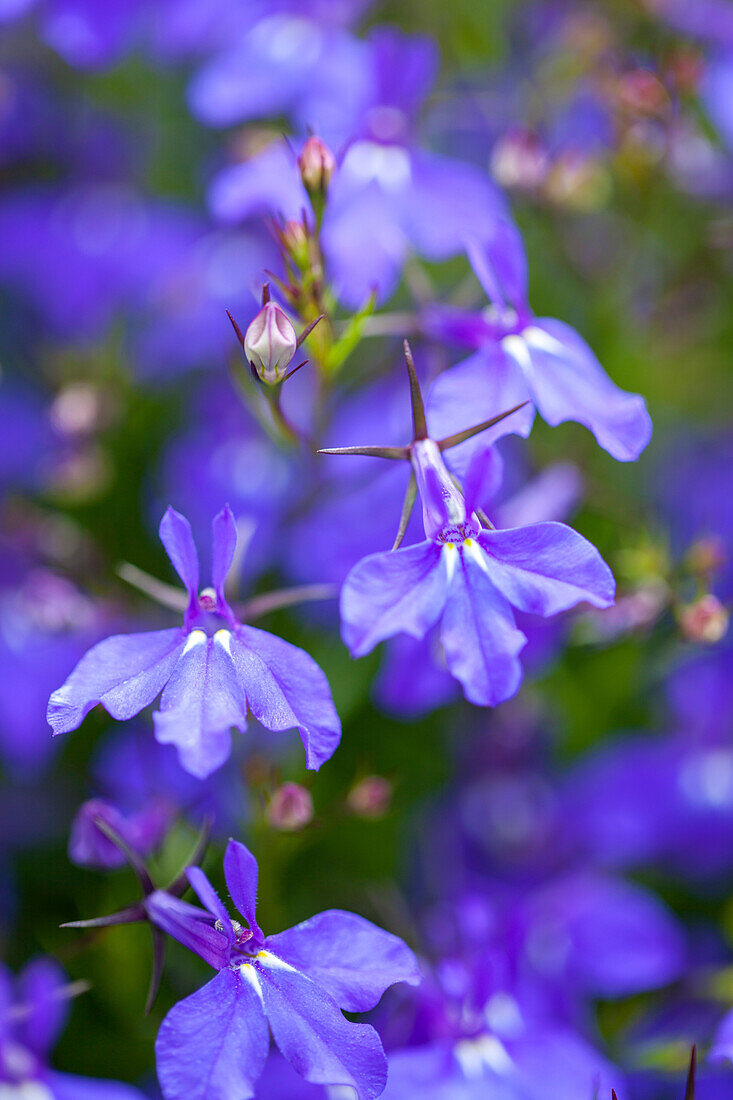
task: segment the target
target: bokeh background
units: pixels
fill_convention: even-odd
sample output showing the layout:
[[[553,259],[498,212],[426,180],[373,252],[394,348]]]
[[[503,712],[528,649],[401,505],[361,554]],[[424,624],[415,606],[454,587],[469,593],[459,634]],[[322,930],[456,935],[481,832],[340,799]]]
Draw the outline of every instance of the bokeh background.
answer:
[[[149,932],[140,926],[86,936],[58,929],[61,921],[113,911],[136,895],[133,875],[75,867],[66,854],[72,819],[82,799],[103,795],[132,811],[155,803],[167,823],[152,865],[161,882],[182,864],[206,807],[217,815],[210,870],[217,880],[222,837],[245,837],[261,862],[261,924],[275,931],[326,907],[349,907],[397,932],[433,961],[476,936],[498,969],[539,973],[559,1020],[570,1020],[628,1075],[628,1097],[680,1096],[691,1042],[706,1050],[733,999],[733,772],[731,671],[726,602],[731,595],[731,355],[733,341],[733,7],[724,0],[314,2],[303,5],[161,0],[0,0],[0,555],[0,839],[0,948],[11,969],[44,951],[94,988],[76,1002],[54,1062],[67,1071],[153,1085],[152,1044],[163,1013],[204,978],[206,967],[172,944],[161,995],[148,1019],[141,1014],[150,964]],[[491,712],[469,706],[446,678],[395,646],[354,663],[339,641],[335,601],[270,616],[261,624],[305,646],[326,669],[344,726],[341,748],[319,775],[307,774],[297,736],[239,735],[231,764],[203,785],[185,777],[166,750],[155,753],[148,715],[123,728],[96,710],[77,732],[51,742],[44,705],[90,642],[110,632],[172,622],[117,576],[122,561],[172,581],[155,529],[167,503],[187,513],[201,537],[225,499],[257,529],[238,580],[242,596],[290,584],[338,580],[362,553],[388,545],[400,499],[371,487],[372,467],[324,468],[273,443],[254,415],[225,308],[245,324],[254,316],[263,272],[280,262],[263,219],[284,205],[279,164],[313,127],[339,152],[356,128],[394,123],[398,97],[411,146],[454,158],[505,195],[526,242],[533,310],[574,325],[619,385],[646,396],[655,437],[638,463],[616,464],[579,425],[535,426],[530,440],[505,444],[508,498],[529,483],[601,549],[619,579],[619,603],[607,614],[580,613],[533,635],[526,680],[517,698]],[[355,443],[354,428],[390,432],[383,395],[406,417],[399,361],[400,338],[410,334],[425,381],[466,353],[421,338],[415,319],[427,301],[481,306],[482,295],[460,250],[438,262],[409,242],[384,278],[380,300],[339,376],[330,442]],[[395,102],[371,103],[359,84],[376,28],[392,28]],[[313,799],[312,819],[291,830],[273,817],[272,797],[285,780],[306,786]],[[222,180],[268,153],[273,166],[252,171],[234,213]],[[702,1098],[733,1095],[733,1070],[704,1065]],[[399,994],[381,1012],[387,1045],[406,1042]],[[340,326],[358,304],[359,286],[335,307]],[[424,61],[411,62],[407,36],[419,36]],[[295,414],[308,400],[308,381],[290,397]],[[471,207],[459,182],[453,202]]]

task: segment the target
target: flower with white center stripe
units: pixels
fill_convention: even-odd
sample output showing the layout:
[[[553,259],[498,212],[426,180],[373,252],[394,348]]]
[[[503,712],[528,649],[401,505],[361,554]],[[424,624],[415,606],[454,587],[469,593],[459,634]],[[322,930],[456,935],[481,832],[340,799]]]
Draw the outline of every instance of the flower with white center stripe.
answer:
[[[224,595],[224,584],[234,556],[238,536],[234,517],[227,505],[213,520],[212,588],[199,592],[199,564],[190,524],[170,507],[160,523],[160,537],[187,592],[183,626],[155,632],[115,636],[98,643],[83,657],[62,687],[52,694],[48,708],[48,720],[57,735],[77,728],[94,705],[101,704],[114,719],[128,720],[161,695],[159,710],[153,715],[157,741],[176,745],[182,766],[197,778],[205,778],[224,763],[230,754],[232,727],[245,732],[249,712],[266,728],[275,731],[297,727],[305,746],[307,767],[316,769],[332,755],[340,740],[340,724],[324,673],[307,653],[272,634],[238,622]]]

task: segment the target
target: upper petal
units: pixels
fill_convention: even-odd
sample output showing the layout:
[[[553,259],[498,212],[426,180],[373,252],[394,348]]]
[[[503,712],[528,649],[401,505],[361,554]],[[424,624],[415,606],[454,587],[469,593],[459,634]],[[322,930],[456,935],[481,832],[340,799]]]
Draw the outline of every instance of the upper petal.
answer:
[[[553,615],[586,600],[599,608],[610,606],[614,601],[615,583],[612,573],[595,547],[569,526],[556,522],[546,522],[519,528],[481,532],[477,539],[488,556],[491,579],[513,606],[524,611],[545,616]]]
[[[137,634],[113,636],[98,643],[84,655],[62,687],[51,694],[46,718],[56,734],[76,729],[94,706],[101,703],[113,718],[127,721],[155,699],[169,678],[184,644],[185,635],[179,627],[167,630]]]
[[[246,729],[246,704],[235,673],[230,653],[232,637],[229,631],[221,630],[211,639],[202,631],[194,630],[189,635],[180,658],[163,693],[159,711],[154,714],[155,734],[159,743],[175,743],[183,768],[198,778],[204,778],[221,766],[231,753],[231,728]]]
[[[192,599],[198,594],[199,581],[199,562],[190,524],[186,518],[170,506],[162,518],[159,528],[159,535],[169,558]]]
[[[254,1087],[264,1065],[269,1047],[269,1035],[261,996],[255,987],[236,972],[224,969],[199,990],[173,1007],[162,1022],[155,1044],[157,1072],[165,1100],[246,1100],[254,1095]]]
[[[312,980],[265,952],[256,960],[266,1014],[277,1046],[298,1073],[310,1082],[331,1085],[349,1085],[356,1089],[361,1100],[372,1100],[383,1092],[387,1075],[386,1060],[378,1034],[370,1025],[348,1022],[330,996]]]
[[[419,981],[419,970],[416,957],[401,939],[383,930],[355,913],[329,909],[284,932],[267,938],[266,948],[316,982],[329,993],[340,1007],[347,1011],[364,1012],[374,1007],[388,987],[401,980],[416,985]]]
[[[340,741],[341,725],[334,706],[328,681],[320,667],[305,651],[267,632],[243,625],[232,639],[232,658],[238,681],[252,713],[266,728],[275,731],[297,727],[305,746],[307,767],[316,769],[332,755]]]
[[[196,865],[187,868],[186,873],[189,883],[201,902],[216,919],[221,926],[222,932],[229,944],[233,941],[234,933],[231,919],[224,905],[202,869]]]
[[[230,839],[224,857],[224,871],[227,887],[233,902],[246,921],[254,935],[261,943],[264,938],[256,918],[256,901],[258,877],[258,866],[254,855],[240,842]]]
[[[419,639],[437,621],[444,607],[448,588],[447,574],[442,563],[439,545],[431,540],[397,550],[370,555],[356,564],[345,580],[340,596],[341,630],[343,641],[354,657],[364,656],[383,640],[403,631]]]
[[[29,1015],[20,1018],[18,1029],[18,1039],[43,1060],[47,1058],[63,1028],[68,1012],[68,1001],[60,994],[67,980],[60,967],[51,958],[39,958],[31,961],[19,975],[16,1000],[29,1010]]]
[[[600,446],[619,461],[632,461],[638,458],[649,442],[653,430],[643,397],[622,390],[608,377],[590,348],[572,328],[557,320],[541,319],[525,330],[521,336],[510,338],[519,341],[528,349],[526,355],[521,355],[523,368],[536,405],[544,419],[553,426],[568,420],[574,420],[584,425],[592,432]]]
[[[476,705],[495,705],[514,695],[521,681],[522,671],[518,655],[526,643],[525,635],[517,628],[510,606],[489,577],[477,543],[469,539],[461,549],[446,547],[444,554],[456,554],[455,571],[441,625],[441,640],[449,670],[462,684],[466,698]]]
[[[232,564],[237,543],[237,529],[235,520],[231,508],[227,505],[217,514],[212,523],[212,584],[220,601],[224,601],[224,587],[227,575]]]
[[[145,900],[144,904],[151,923],[201,957],[215,969],[220,970],[227,965],[228,940],[226,935],[215,928],[207,913],[199,908],[172,895],[163,890],[155,890]]]
[[[527,260],[521,235],[515,225],[507,219],[497,219],[489,236],[480,240],[473,237],[466,243],[466,251],[473,270],[488,298],[493,304],[517,307],[527,307]]]

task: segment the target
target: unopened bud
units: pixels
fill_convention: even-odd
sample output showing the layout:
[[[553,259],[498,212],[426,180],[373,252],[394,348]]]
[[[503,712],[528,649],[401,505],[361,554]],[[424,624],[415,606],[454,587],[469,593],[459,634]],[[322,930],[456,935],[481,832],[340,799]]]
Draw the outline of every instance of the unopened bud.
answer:
[[[718,535],[709,535],[695,541],[689,548],[685,557],[685,563],[692,574],[706,575],[716,572],[726,564],[727,556],[724,540]]]
[[[282,381],[285,372],[295,353],[297,346],[297,335],[291,322],[283,310],[276,303],[267,301],[247,328],[244,339],[244,349],[247,359],[260,380],[267,385],[274,385]]]
[[[317,136],[310,136],[305,143],[298,159],[298,165],[304,187],[312,199],[316,195],[324,197],[336,166],[336,162],[332,152]]]
[[[709,593],[694,602],[683,607],[679,613],[679,623],[683,634],[689,641],[711,644],[719,642],[726,634],[729,622],[729,613],[717,597]]]
[[[506,133],[496,141],[492,152],[490,166],[492,174],[499,184],[505,187],[521,190],[533,190],[540,187],[545,181],[549,168],[549,157],[536,135],[525,129],[515,129]]]
[[[303,787],[293,782],[286,782],[275,791],[267,807],[266,816],[269,823],[272,827],[284,831],[297,831],[303,828],[313,820],[314,810],[312,797],[309,791]]]
[[[368,818],[376,818],[384,816],[389,808],[392,796],[392,785],[388,779],[377,775],[372,775],[366,777],[354,786],[347,797],[347,803],[352,812],[358,816]]]

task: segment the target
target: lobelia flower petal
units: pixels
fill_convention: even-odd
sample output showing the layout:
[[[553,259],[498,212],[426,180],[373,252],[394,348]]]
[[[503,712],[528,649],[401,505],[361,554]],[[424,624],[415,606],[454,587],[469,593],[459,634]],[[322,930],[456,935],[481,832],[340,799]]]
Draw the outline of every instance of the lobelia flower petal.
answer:
[[[87,1078],[63,1073],[51,1072],[43,1077],[43,1083],[48,1085],[53,1100],[145,1100],[144,1094],[131,1085],[111,1080]],[[39,1096],[46,1096],[44,1092]]]
[[[231,751],[231,730],[233,726],[244,732],[247,726],[246,703],[236,676],[230,652],[233,648],[234,636],[228,631],[220,631],[210,639],[201,630],[189,633],[183,652],[164,689],[159,710],[154,714],[155,736],[160,743],[176,744],[182,768],[202,780],[224,764]]]
[[[474,455],[469,464],[465,477],[463,493],[466,513],[469,518],[477,509],[491,501],[500,486],[501,481],[497,479],[496,467],[497,463],[497,453],[495,449],[490,448]]]
[[[360,657],[371,651],[379,642],[401,631],[420,639],[441,616],[448,593],[448,577],[438,544],[431,540],[398,550],[370,555],[356,564],[347,576],[341,591],[340,603],[342,640],[354,657]]]
[[[343,166],[335,175],[329,190],[328,212],[323,225],[323,246],[330,274],[339,299],[343,304],[354,309],[359,309],[376,289],[379,301],[385,300],[398,284],[408,245],[400,220],[400,197],[382,189],[374,179],[364,185],[363,179],[351,179],[348,152]]]
[[[531,525],[527,527],[481,532],[477,540],[488,557],[488,567],[492,582],[513,606],[523,611],[549,617],[585,601],[601,609],[614,603],[615,583],[612,573],[595,547],[570,527],[557,522],[546,522]]]
[[[521,344],[510,345],[519,351],[516,359],[525,376],[537,408],[548,424],[555,426],[567,420],[575,420],[589,429],[601,447],[618,461],[635,461],[651,439],[652,425],[644,399],[639,395],[621,390],[608,376],[585,341],[568,325],[553,319],[538,319],[517,338]]]
[[[403,981],[413,985],[418,984],[420,976],[417,960],[413,952],[397,937],[381,929],[354,913],[338,910],[327,910],[284,932],[268,937],[265,943],[266,949],[314,981],[330,995],[343,1010],[362,1013],[375,1007],[385,990],[394,983]]]
[[[487,347],[438,376],[429,393],[427,403],[427,419],[433,438],[441,439],[467,428],[466,410],[471,409],[471,422],[478,424],[529,399],[531,395],[523,376],[502,352],[501,348]],[[493,427],[444,453],[452,468],[460,477],[465,476],[470,461],[475,454],[483,452],[500,439],[509,434],[517,434],[525,438],[530,434],[535,415],[533,404],[528,404]]]
[[[263,1068],[269,1050],[269,1037],[262,998],[255,984],[245,980],[235,971],[224,969],[198,991],[174,1006],[163,1020],[155,1044],[158,1077],[165,1100],[246,1100],[254,1095],[254,1086]]]
[[[239,626],[231,641],[231,654],[238,682],[252,714],[268,729],[275,731],[298,728],[306,753],[306,767],[317,770],[333,754],[340,740],[341,726],[334,706],[328,681],[319,666],[305,651],[267,632],[248,626]]]
[[[360,1100],[372,1100],[383,1092],[387,1077],[387,1063],[378,1034],[370,1025],[347,1022],[333,999],[309,978],[271,956],[258,959],[258,969],[265,1010],[276,1045],[298,1073],[310,1082],[332,1085],[350,1085],[356,1089]]]
[[[263,943],[264,937],[256,918],[256,902],[258,875],[258,866],[255,857],[243,844],[232,839],[228,843],[224,858],[224,868],[225,880],[232,900],[240,913],[245,919],[256,942]]]
[[[477,542],[468,539],[461,549],[445,547],[443,554],[456,554],[455,572],[441,625],[441,639],[448,668],[461,684],[466,698],[476,705],[493,706],[511,697],[518,689],[522,676],[522,669],[518,656],[526,643],[526,637],[516,626],[510,605],[490,579]]]
[[[174,568],[192,600],[197,597],[199,585],[199,567],[198,556],[189,521],[172,507],[168,507],[159,525],[159,536]]]
[[[443,259],[463,251],[466,239],[471,236],[487,239],[496,229],[497,220],[507,217],[507,204],[501,193],[487,174],[471,164],[423,151],[410,151],[412,176],[410,185],[403,193],[402,221],[406,234],[418,252],[432,259]]]
[[[234,932],[231,919],[223,903],[201,868],[196,866],[186,868],[186,873],[189,883],[203,905],[218,921],[221,925],[221,930],[229,945],[234,941]]]
[[[16,999],[18,1003],[30,1008],[30,1015],[22,1019],[17,1028],[18,1040],[42,1060],[46,1060],[62,1030],[68,1014],[69,1001],[60,994],[67,981],[62,969],[49,958],[38,958],[30,962],[18,976]]]
[[[237,529],[234,515],[227,504],[217,515],[212,522],[212,583],[220,602],[224,602],[224,587],[227,575],[232,564],[237,543]]]
[[[218,931],[197,906],[192,905],[161,890],[156,890],[146,898],[144,904],[151,923],[201,957],[214,969],[221,970],[227,966],[228,950],[228,941],[224,932]]]
[[[382,1100],[525,1100],[524,1094],[517,1094],[514,1082],[502,1081],[488,1071],[472,1078],[466,1077],[453,1053],[453,1045],[447,1042],[438,1042],[395,1051],[390,1054],[388,1083]]]
[[[509,306],[519,309],[527,307],[528,288],[526,255],[521,235],[516,226],[506,218],[496,220],[490,235],[481,239],[471,238],[466,244],[466,251],[473,271],[491,303],[498,306]]]
[[[733,1063],[733,1011],[729,1011],[721,1020],[715,1032],[712,1045],[708,1053],[708,1060],[715,1062],[728,1061]]]
[[[540,1029],[535,1028],[507,1043],[507,1047],[516,1071],[516,1091],[518,1096],[536,1097],[548,1100],[565,1100],[572,1096],[609,1096],[613,1087],[620,1093],[625,1084],[622,1074],[585,1040],[568,1029],[554,1025]]]
[[[167,630],[129,635],[115,635],[96,644],[80,660],[62,687],[53,692],[48,703],[47,719],[56,735],[76,729],[94,706],[101,704],[114,719],[126,720],[136,715],[156,698],[171,675],[185,643],[185,634],[180,627]]]

